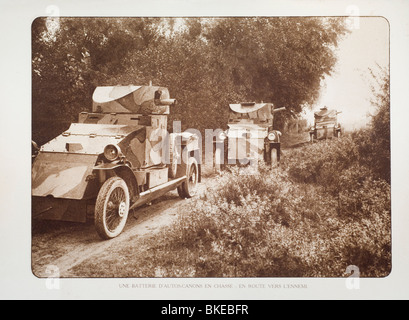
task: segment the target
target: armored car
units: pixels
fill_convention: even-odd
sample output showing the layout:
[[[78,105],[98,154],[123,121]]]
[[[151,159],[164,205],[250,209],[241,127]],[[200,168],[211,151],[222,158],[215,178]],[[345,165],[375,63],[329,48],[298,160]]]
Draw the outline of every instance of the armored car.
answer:
[[[189,198],[195,195],[197,184],[201,179],[201,167],[197,153],[199,148],[197,135],[186,133],[167,133],[167,120],[171,107],[176,103],[175,99],[171,99],[167,88],[156,86],[130,86],[98,86],[93,93],[92,112],[81,112],[77,123],[72,123],[68,129],[55,138],[36,149],[32,166],[32,218],[84,222],[89,216],[93,217],[97,233],[105,240],[118,236],[124,229],[130,210],[147,203],[176,188],[181,198]]]
[[[215,139],[214,162],[216,171],[226,165],[248,165],[252,162],[263,161],[273,166],[277,165],[280,159],[280,151],[281,144],[280,140],[281,132],[273,128],[274,113],[285,110],[285,108],[277,108],[277,110],[272,103],[243,102],[236,104],[230,104],[229,109],[228,130],[219,132]]]
[[[324,107],[318,111],[314,112],[314,124],[311,128],[309,132],[311,142],[315,141],[320,140],[330,139],[334,137],[339,138],[341,135],[341,125],[338,121],[338,115],[342,112]]]

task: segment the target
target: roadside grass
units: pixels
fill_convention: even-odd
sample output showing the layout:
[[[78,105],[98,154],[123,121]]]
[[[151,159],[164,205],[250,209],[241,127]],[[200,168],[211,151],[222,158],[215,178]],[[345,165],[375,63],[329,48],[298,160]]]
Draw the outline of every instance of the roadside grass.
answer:
[[[308,131],[302,131],[304,132],[296,133],[291,133],[283,132],[281,138],[281,147],[284,148],[289,148],[304,145],[302,144],[308,143],[310,139]]]
[[[215,185],[200,198],[190,200],[186,209],[173,224],[146,238],[137,239],[106,251],[103,256],[94,257],[71,269],[73,273],[86,277],[311,277],[343,277],[349,264],[359,266],[361,277],[386,277],[391,269],[391,233],[390,184],[376,175],[376,171],[361,162],[360,143],[352,134],[339,140],[327,141],[288,150],[280,168],[273,169],[260,164],[259,170],[248,176],[235,167],[214,177]]]

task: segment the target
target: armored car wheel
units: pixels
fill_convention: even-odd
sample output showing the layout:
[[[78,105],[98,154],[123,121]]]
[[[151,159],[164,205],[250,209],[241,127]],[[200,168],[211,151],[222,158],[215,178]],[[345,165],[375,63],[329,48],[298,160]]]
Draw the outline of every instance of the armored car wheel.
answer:
[[[278,164],[278,150],[276,148],[272,148],[270,152],[270,155],[271,167],[276,167]]]
[[[105,181],[98,194],[95,207],[95,224],[96,230],[100,237],[104,239],[111,239],[119,235],[124,229],[128,216],[130,201],[129,190],[124,180],[118,177],[111,177]]]
[[[195,158],[191,157],[188,162],[186,179],[178,188],[178,193],[181,198],[190,198],[194,196],[195,196],[196,192],[199,174],[198,168],[198,164]]]
[[[221,171],[221,164],[222,160],[221,155],[222,157],[221,149],[219,148],[215,148],[214,155],[214,160],[213,158],[214,164],[214,170],[217,172]]]

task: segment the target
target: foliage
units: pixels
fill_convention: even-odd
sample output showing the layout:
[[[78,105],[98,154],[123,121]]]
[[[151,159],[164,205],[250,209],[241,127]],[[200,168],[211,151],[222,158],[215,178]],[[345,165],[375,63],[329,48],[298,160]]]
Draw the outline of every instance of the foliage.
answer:
[[[313,103],[319,94],[320,80],[332,73],[336,59],[333,51],[337,45],[339,39],[346,31],[340,19],[300,18],[254,18],[232,19],[220,19],[204,34],[209,42],[214,44],[229,71],[226,75],[231,77],[232,81],[241,92],[245,92],[247,99],[271,101],[278,107],[286,107],[290,110],[300,112],[303,105]]]
[[[308,277],[343,277],[349,264],[359,266],[361,277],[385,277],[391,270],[391,233],[389,185],[381,181],[365,181],[359,189],[349,188],[342,193],[345,210],[341,212],[337,209],[338,199],[313,184],[295,183],[285,170],[267,168],[261,165],[260,170],[251,175],[243,175],[238,168],[217,177],[217,187],[211,187],[202,198],[191,200],[188,205],[189,210],[181,214],[174,224],[136,246],[129,246],[116,253],[126,265],[112,271],[116,277]],[[89,270],[98,274],[99,267],[92,261],[78,267],[89,276]]]
[[[228,103],[247,100],[269,101],[299,113],[303,104],[311,103],[317,98],[320,79],[331,73],[335,62],[334,50],[338,41],[346,32],[343,18],[244,18],[58,18],[56,27],[50,27],[50,18],[37,18],[32,25],[33,136],[40,144],[52,138],[41,131],[41,127],[51,122],[75,120],[79,112],[89,110],[93,91],[96,86],[109,85],[148,84],[151,80],[154,84],[169,87],[172,96],[178,100],[178,106],[172,110],[171,120],[182,120],[183,128],[210,129],[223,128],[227,122]]]
[[[183,247],[195,254],[196,261],[190,261],[189,266],[194,266],[195,276],[226,276],[243,277],[252,276],[323,277],[342,276],[347,266],[353,264],[360,267],[362,276],[385,276],[390,270],[390,203],[389,186],[386,182],[366,180],[363,185],[346,187],[341,195],[343,212],[339,210],[337,197],[330,197],[323,189],[306,184],[293,183],[285,171],[262,169],[254,175],[242,177],[235,171],[226,174],[220,178],[219,187],[204,199],[195,202],[191,208],[192,212],[182,218],[173,231],[179,238],[174,237],[168,250],[177,250]]]
[[[380,75],[372,74],[378,84],[378,88],[373,88],[373,97],[372,104],[374,108],[371,124],[367,127],[347,134],[341,139],[333,142],[326,141],[304,148],[291,150],[289,154],[284,157],[284,164],[293,178],[300,182],[315,183],[325,187],[327,191],[337,194],[338,187],[356,182],[362,184],[367,177],[375,180],[380,179],[390,183],[390,117],[389,76],[386,70],[381,70]]]
[[[149,44],[154,44],[157,39],[154,24],[155,19],[138,19],[96,18],[91,19],[81,18],[58,18],[52,25],[49,18],[37,18],[32,25],[32,89],[33,139],[42,144],[61,132],[70,122],[75,122],[80,111],[89,111],[92,104],[91,95],[96,86],[111,84],[110,78],[115,74],[124,70],[124,58],[135,51],[144,49]],[[51,126],[55,127],[61,131],[53,130],[48,132],[42,128]]]
[[[374,111],[372,118],[370,129],[365,131],[360,131],[362,141],[360,145],[361,151],[359,152],[365,156],[363,161],[372,168],[376,175],[390,183],[391,161],[390,157],[391,153],[390,128],[390,92],[389,88],[390,84],[390,79],[388,70],[384,69],[379,69],[378,72],[371,70],[372,76],[376,83],[377,84],[372,86],[372,93],[373,97],[371,101]]]

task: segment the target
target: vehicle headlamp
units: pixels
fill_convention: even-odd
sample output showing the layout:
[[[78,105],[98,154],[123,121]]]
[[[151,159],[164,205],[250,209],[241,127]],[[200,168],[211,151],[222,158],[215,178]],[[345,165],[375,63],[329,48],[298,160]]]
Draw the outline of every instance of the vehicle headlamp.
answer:
[[[276,134],[274,132],[270,132],[268,135],[268,139],[271,141],[274,141],[276,138]]]
[[[224,140],[228,137],[227,136],[226,132],[222,131],[218,134],[218,139],[220,140]]]
[[[120,154],[120,150],[118,146],[110,144],[111,145],[107,145],[104,150],[104,154],[105,158],[109,161],[113,161],[117,159],[119,159],[118,158]]]

